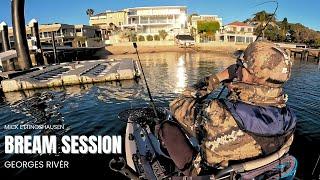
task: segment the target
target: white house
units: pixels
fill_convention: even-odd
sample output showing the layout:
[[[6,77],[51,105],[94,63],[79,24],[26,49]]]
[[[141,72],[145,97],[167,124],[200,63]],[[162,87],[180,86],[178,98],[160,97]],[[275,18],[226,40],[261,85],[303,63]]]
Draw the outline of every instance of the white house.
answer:
[[[217,33],[218,39],[223,42],[227,42],[244,43],[249,43],[253,42],[256,38],[257,37],[253,34],[254,32],[254,26],[241,22],[235,21],[237,22],[233,22],[224,26],[220,32],[221,33]]]
[[[143,7],[129,8],[124,10],[128,12],[127,19],[127,24],[122,25],[123,28],[131,28],[141,33],[150,34],[156,34],[160,30],[164,30],[170,33],[176,33],[185,29],[187,21],[187,6],[156,6],[154,7]]]

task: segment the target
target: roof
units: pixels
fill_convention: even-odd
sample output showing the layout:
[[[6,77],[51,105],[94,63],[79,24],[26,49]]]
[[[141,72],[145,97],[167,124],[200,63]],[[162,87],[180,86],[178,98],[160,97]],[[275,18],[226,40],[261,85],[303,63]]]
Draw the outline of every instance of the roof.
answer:
[[[78,24],[73,26],[76,28],[86,28],[95,29],[99,29],[97,27],[83,24]]]
[[[106,12],[102,13],[99,13],[92,16],[91,17],[103,16],[107,14]]]
[[[139,7],[127,8],[128,10],[141,9],[165,9],[170,8],[168,9],[175,8],[182,8],[186,9],[188,7],[186,6],[153,6],[147,7],[149,6],[145,7]]]
[[[183,40],[194,40],[194,38],[192,36],[188,35],[176,35],[176,39]]]
[[[228,24],[226,25],[237,26],[246,26],[251,27],[253,26],[242,22],[236,21]]]
[[[117,13],[126,12],[121,10],[119,11],[114,11],[99,13],[92,16],[90,17],[106,16],[104,15],[115,13]]]

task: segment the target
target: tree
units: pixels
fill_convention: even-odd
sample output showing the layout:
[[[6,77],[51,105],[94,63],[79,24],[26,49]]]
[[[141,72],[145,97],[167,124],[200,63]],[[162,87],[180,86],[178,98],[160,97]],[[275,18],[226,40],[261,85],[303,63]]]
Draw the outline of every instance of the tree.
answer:
[[[132,30],[127,30],[127,29],[123,31],[120,33],[120,38],[122,39],[126,39],[128,41],[135,42],[137,40],[137,36],[136,32]]]
[[[153,41],[153,36],[151,35],[147,35],[146,39],[148,40],[146,41]]]
[[[287,19],[286,17],[281,21],[277,22],[277,24],[279,28],[278,41],[287,41],[287,37],[289,29],[289,24]]]
[[[164,30],[159,30],[158,33],[159,31],[159,36],[163,39],[161,40],[165,40],[166,36],[167,38],[168,33]]]
[[[88,9],[87,8],[86,13],[89,17],[93,16],[94,12],[94,10],[92,9]]]
[[[199,33],[214,34],[220,29],[220,23],[217,21],[198,21],[197,24],[197,28]]]
[[[318,48],[319,46],[320,48],[320,36],[319,38],[315,40],[314,45],[314,47]]]
[[[157,33],[156,35],[154,35],[153,39],[156,41],[160,41],[160,37]]]
[[[138,36],[138,41],[145,41],[145,37],[141,35]]]
[[[257,13],[255,13],[253,18],[252,21],[256,23],[259,26],[255,29],[259,30],[258,29],[260,30],[260,32],[258,31],[259,32],[256,31],[257,34],[260,34],[262,30],[262,38],[266,37],[265,36],[265,30],[263,30],[263,26],[264,28],[269,20],[270,21],[270,25],[274,26],[276,21],[275,16],[274,18],[273,14],[268,13],[265,11],[261,11]]]
[[[266,38],[271,41],[282,41],[279,39],[281,39],[279,31],[279,28],[276,27],[271,25],[268,25],[265,30],[265,38]]]

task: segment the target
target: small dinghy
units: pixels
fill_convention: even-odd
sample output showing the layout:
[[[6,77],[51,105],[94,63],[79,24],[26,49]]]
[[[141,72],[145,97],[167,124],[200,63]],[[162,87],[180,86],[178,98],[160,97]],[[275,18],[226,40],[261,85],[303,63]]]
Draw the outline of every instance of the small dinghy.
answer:
[[[210,171],[206,171],[198,176],[188,177],[183,175],[175,166],[173,162],[162,147],[157,137],[155,126],[158,122],[156,121],[175,121],[170,112],[163,108],[157,108],[158,118],[155,117],[154,112],[152,108],[139,108],[122,111],[119,115],[120,119],[127,122],[125,138],[125,157],[114,159],[109,164],[111,169],[122,174],[131,179],[149,179],[151,180],[164,179],[234,179],[293,179],[297,168],[297,160],[292,156],[288,154],[290,141],[277,152],[266,157],[237,164],[233,164],[226,168],[222,169],[217,169]],[[194,138],[186,136],[194,148],[199,150],[199,146]]]

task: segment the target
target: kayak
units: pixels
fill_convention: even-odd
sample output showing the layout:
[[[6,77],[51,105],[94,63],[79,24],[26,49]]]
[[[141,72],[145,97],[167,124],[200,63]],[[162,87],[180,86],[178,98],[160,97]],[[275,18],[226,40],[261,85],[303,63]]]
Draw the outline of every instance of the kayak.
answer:
[[[165,179],[209,179],[279,179],[288,180],[293,179],[297,170],[298,163],[295,157],[288,154],[288,152],[291,142],[287,142],[280,150],[275,153],[265,157],[253,160],[230,165],[226,168],[219,168],[212,170],[210,169],[201,173],[197,176],[184,176],[175,165],[157,138],[156,124],[163,121],[169,121],[176,122],[169,111],[164,108],[157,108],[158,115],[156,119],[152,108],[145,107],[143,108],[130,109],[124,111],[119,114],[119,119],[127,122],[125,138],[125,157],[121,157],[110,161],[109,165],[111,169],[122,174],[131,179],[148,179],[152,180]],[[200,147],[195,138],[185,135],[195,149],[199,149]],[[293,141],[292,137],[289,141]]]

